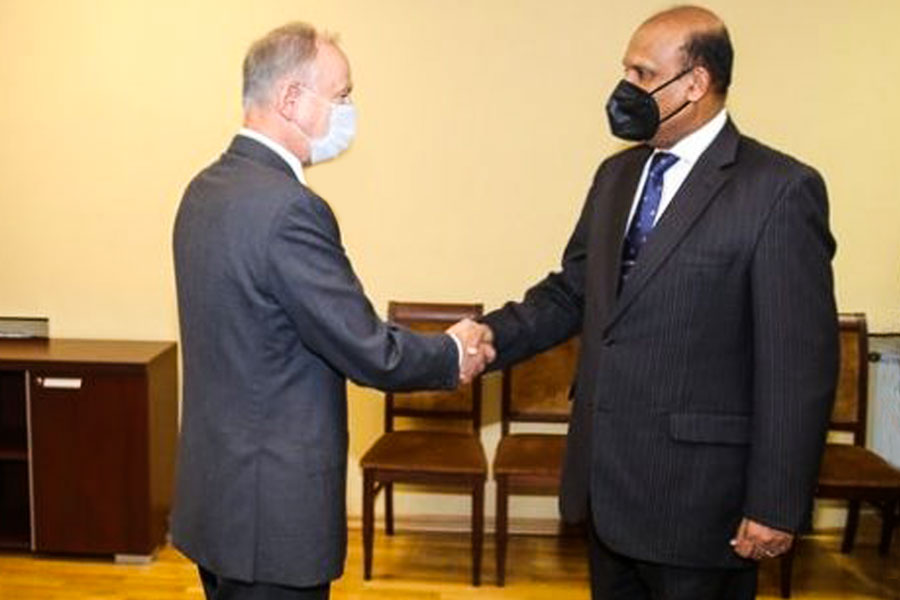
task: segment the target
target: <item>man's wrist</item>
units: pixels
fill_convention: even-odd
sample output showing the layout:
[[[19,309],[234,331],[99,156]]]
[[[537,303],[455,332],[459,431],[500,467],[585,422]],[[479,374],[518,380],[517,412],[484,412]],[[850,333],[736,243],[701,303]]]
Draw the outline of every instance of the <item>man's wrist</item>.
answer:
[[[464,355],[463,353],[463,346],[461,341],[455,334],[447,332],[447,335],[453,340],[457,350],[458,361],[458,365],[461,371],[462,368]]]

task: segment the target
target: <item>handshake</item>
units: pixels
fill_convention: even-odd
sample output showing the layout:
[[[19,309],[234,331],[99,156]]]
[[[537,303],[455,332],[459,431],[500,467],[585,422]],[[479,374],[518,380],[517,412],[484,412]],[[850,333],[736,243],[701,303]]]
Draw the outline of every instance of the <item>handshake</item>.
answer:
[[[467,384],[484,371],[487,366],[497,357],[493,344],[493,333],[489,326],[467,319],[463,319],[445,331],[459,342],[461,350],[459,377],[461,383]]]

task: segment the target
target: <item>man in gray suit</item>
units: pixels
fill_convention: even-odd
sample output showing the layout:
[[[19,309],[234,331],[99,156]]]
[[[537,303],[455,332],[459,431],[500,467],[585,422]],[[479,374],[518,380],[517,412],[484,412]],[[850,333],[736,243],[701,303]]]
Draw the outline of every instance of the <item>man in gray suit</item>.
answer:
[[[174,544],[198,564],[206,596],[212,600],[328,598],[331,581],[342,574],[346,548],[345,488],[347,461],[346,376],[364,385],[393,390],[452,388],[481,371],[494,354],[482,330],[470,321],[457,324],[444,335],[422,336],[381,321],[372,309],[342,247],[337,224],[329,205],[306,186],[302,166],[333,158],[348,146],[355,132],[349,65],[334,41],[299,22],[275,30],[251,46],[244,63],[244,126],[225,153],[190,182],[179,209],[173,237],[184,365],[183,409],[172,532]]]
[[[581,333],[582,344],[561,489],[561,511],[568,521],[589,521],[592,594],[597,599],[717,600],[754,598],[757,560],[782,555],[807,523],[837,377],[837,322],[830,263],[836,246],[829,231],[826,187],[816,170],[740,134],[724,109],[732,66],[732,47],[724,24],[708,10],[682,6],[652,17],[635,31],[623,60],[625,76],[608,101],[608,116],[614,135],[643,143],[608,158],[598,169],[579,220],[563,256],[562,268],[529,290],[521,303],[511,303],[483,319],[495,336],[498,368],[525,358]]]

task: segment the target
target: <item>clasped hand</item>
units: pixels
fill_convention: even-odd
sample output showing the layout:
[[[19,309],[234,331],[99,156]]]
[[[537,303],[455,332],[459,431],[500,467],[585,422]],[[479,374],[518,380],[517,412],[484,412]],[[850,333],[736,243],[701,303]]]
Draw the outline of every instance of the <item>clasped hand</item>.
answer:
[[[750,519],[744,518],[741,523],[737,533],[731,543],[736,553],[744,558],[757,561],[767,558],[774,558],[784,554],[791,548],[794,538],[792,534],[769,527]]]
[[[464,319],[447,329],[447,333],[455,336],[462,346],[462,354],[460,370],[460,382],[467,385],[476,377],[481,374],[490,363],[497,357],[493,344],[493,332],[488,326],[469,319]]]

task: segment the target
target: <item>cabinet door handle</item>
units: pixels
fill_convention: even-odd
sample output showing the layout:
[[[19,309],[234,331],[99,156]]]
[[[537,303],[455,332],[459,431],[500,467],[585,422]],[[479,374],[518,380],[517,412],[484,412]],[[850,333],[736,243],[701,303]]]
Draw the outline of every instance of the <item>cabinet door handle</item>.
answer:
[[[44,377],[38,377],[36,380],[37,385],[46,389],[69,389],[74,390],[81,389],[82,385],[82,378],[76,378]]]

